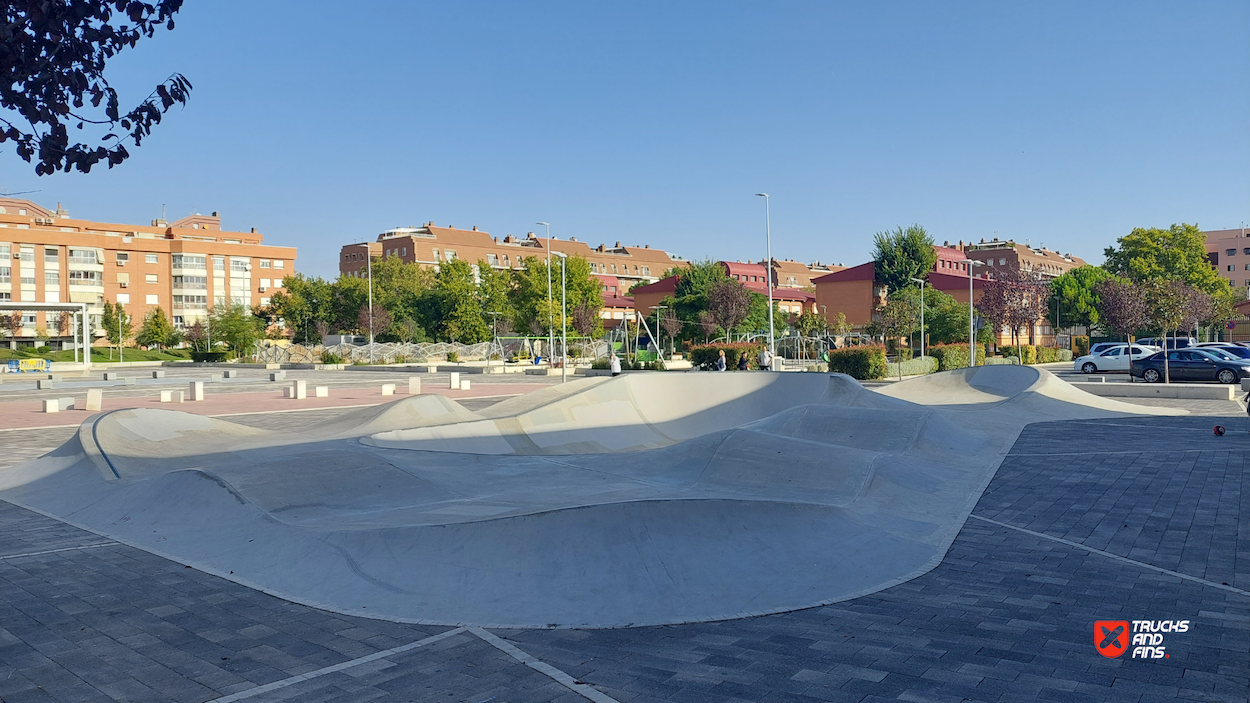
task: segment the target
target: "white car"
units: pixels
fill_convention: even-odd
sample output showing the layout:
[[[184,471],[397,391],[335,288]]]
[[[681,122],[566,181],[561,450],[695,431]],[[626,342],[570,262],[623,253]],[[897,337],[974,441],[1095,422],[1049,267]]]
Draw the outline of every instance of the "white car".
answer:
[[[1080,357],[1074,360],[1074,370],[1088,374],[1111,371],[1128,372],[1130,361],[1136,361],[1152,355],[1160,351],[1159,347],[1139,345],[1133,345],[1130,355],[1127,345],[1114,347],[1097,354],[1092,354]]]

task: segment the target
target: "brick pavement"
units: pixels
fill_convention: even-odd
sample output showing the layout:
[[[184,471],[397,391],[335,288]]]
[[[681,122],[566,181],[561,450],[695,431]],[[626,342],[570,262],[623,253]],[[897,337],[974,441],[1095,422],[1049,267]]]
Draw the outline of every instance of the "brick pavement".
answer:
[[[1250,697],[1250,587],[1246,581],[1250,539],[1250,502],[1245,497],[1250,424],[1243,415],[1222,421],[1231,433],[1216,439],[1208,416],[1040,423],[1026,428],[973,513],[1010,526],[970,519],[938,568],[910,582],[845,603],[772,616],[699,625],[611,630],[493,631],[524,652],[621,702],[684,701],[1247,701]],[[0,699],[7,701],[212,700],[409,643],[447,631],[340,616],[285,602],[122,545],[92,546],[109,541],[0,502]],[[470,633],[458,632],[433,644],[256,695],[245,700],[424,701],[570,701],[584,698]],[[1190,619],[1191,632],[1168,636],[1166,660],[1105,659],[1095,652],[1091,638],[1094,619]],[[1053,540],[1058,538],[1213,582],[1210,586]],[[61,548],[67,550],[7,560],[2,556]]]

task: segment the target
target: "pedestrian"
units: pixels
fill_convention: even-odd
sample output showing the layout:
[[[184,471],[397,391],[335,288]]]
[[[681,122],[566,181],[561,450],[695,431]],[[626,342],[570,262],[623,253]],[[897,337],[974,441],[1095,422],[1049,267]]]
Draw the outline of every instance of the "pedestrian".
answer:
[[[770,371],[773,357],[767,346],[760,352],[759,359],[760,370]]]
[[[614,353],[610,360],[610,364],[611,376],[615,377],[621,375],[621,364],[619,358]]]
[[[726,363],[726,357],[723,348],[719,353],[719,354],[715,363],[715,367],[717,371],[726,371],[727,364]]]
[[[741,371],[745,371],[749,369],[749,363],[747,354],[741,354],[738,361],[737,366],[737,370]]]
[[[1250,393],[1249,391],[1243,401],[1247,405],[1247,414],[1250,415]]]

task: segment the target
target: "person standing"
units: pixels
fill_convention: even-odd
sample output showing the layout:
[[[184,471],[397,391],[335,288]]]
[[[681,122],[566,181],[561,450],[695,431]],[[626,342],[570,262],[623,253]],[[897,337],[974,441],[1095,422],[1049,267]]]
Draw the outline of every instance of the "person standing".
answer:
[[[717,371],[726,371],[727,366],[726,361],[725,350],[721,349],[715,363],[715,367]]]
[[[749,362],[748,355],[744,354],[740,354],[737,366],[737,370],[741,371],[745,371],[749,370]]]
[[[770,371],[771,369],[773,358],[771,353],[767,347],[761,351],[759,356],[760,360],[760,366],[761,370]]]
[[[611,376],[615,377],[621,375],[621,364],[619,358],[614,353],[610,360],[610,364]]]

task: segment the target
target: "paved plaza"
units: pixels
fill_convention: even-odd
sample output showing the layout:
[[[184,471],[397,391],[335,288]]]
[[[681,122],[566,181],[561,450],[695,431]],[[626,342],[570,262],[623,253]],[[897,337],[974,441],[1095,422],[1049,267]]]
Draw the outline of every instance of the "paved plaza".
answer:
[[[1250,424],[1235,402],[1172,401],[1195,415],[1051,421],[1028,425],[1011,448],[940,564],[926,574],[868,596],[781,614],[698,624],[612,629],[517,630],[421,626],[336,614],[286,601],[0,501],[0,693],[2,701],[584,701],[975,701],[979,700],[1246,701],[1250,690],[1250,502],[1245,497]],[[1097,653],[1092,637],[1094,620],[1190,620],[1188,632],[1166,636],[1166,659],[1105,658]],[[73,433],[72,427],[0,432],[0,469],[54,449]],[[351,412],[339,408],[248,415],[250,426],[283,429]],[[500,401],[492,397],[462,401],[472,409],[484,409]],[[1216,421],[1230,430],[1221,438],[1211,434]]]

